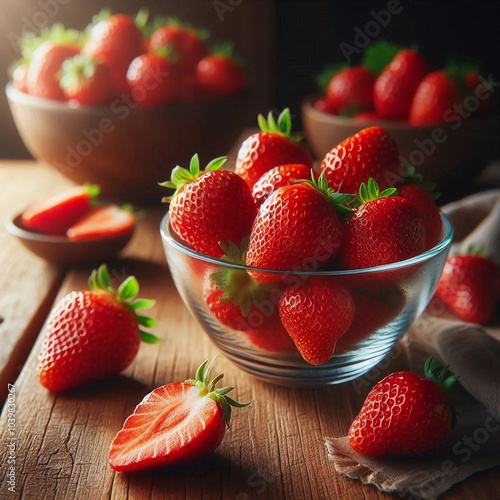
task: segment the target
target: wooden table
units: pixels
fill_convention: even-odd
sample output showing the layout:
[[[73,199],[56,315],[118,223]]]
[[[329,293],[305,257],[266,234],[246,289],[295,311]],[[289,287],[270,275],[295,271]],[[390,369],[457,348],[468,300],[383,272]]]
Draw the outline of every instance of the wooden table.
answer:
[[[372,383],[367,381],[311,390],[276,387],[257,381],[220,355],[215,365],[235,387],[234,397],[241,401],[253,401],[250,407],[234,411],[232,425],[219,449],[207,458],[188,465],[133,474],[115,474],[107,464],[107,452],[111,441],[123,422],[146,393],[162,384],[191,377],[199,363],[218,352],[184,307],[171,280],[159,237],[158,225],[166,207],[159,202],[157,207],[147,208],[132,241],[118,260],[107,264],[115,278],[134,273],[141,283],[141,296],[158,299],[151,312],[159,320],[155,332],[164,339],[159,345],[142,345],[136,360],[121,376],[62,394],[52,394],[38,384],[35,371],[44,322],[54,302],[70,291],[85,287],[90,269],[63,269],[35,257],[1,227],[0,234],[0,334],[0,388],[3,403],[9,388],[16,397],[10,407],[15,433],[15,498],[124,499],[168,498],[173,499],[239,499],[374,499],[393,498],[371,487],[337,474],[328,459],[324,441],[325,436],[340,436],[345,434]],[[0,161],[0,214],[2,218],[24,208],[27,203],[64,188],[68,183],[55,172],[38,163]],[[453,488],[444,499],[500,498],[500,485],[497,468],[476,476]],[[10,451],[3,445],[0,449],[0,498],[11,498],[6,478]],[[386,370],[376,372],[379,379],[388,372],[405,366],[404,356],[399,355]],[[2,444],[7,440],[7,408],[5,404],[0,426]]]

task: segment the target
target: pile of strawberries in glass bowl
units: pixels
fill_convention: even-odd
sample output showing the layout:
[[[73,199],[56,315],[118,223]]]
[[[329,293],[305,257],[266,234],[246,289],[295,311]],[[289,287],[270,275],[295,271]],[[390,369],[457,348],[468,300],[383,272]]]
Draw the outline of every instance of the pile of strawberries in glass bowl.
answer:
[[[50,165],[77,184],[90,183],[99,185],[104,196],[122,201],[132,201],[155,198],[160,192],[157,185],[167,166],[188,160],[185,153],[193,147],[202,154],[215,155],[215,147],[230,148],[237,136],[231,109],[244,96],[247,83],[246,70],[227,41],[216,46],[206,31],[197,29],[177,19],[159,18],[149,21],[145,12],[140,11],[136,18],[123,14],[104,11],[95,17],[88,27],[82,32],[55,24],[38,35],[26,36],[21,45],[23,58],[15,64],[6,92],[15,123],[26,146],[35,158]]]
[[[477,66],[455,62],[444,63],[442,67],[433,68],[422,51],[382,41],[369,45],[358,64],[341,64],[326,70],[317,78],[321,88],[320,94],[306,97],[302,105],[302,114],[306,136],[317,157],[322,158],[333,146],[349,136],[370,125],[382,126],[391,134],[398,145],[401,163],[414,166],[427,178],[443,186],[463,173],[472,172],[496,154],[498,129],[495,88],[490,75],[481,75]]]
[[[389,133],[381,127],[368,127],[334,147],[323,159],[319,168],[313,168],[312,155],[292,135],[290,114],[286,109],[277,119],[270,112],[267,119],[259,117],[261,131],[248,137],[240,146],[234,170],[223,169],[225,158],[217,158],[201,168],[198,156],[194,155],[188,168],[176,167],[163,186],[175,191],[164,199],[171,204],[161,224],[161,236],[172,277],[185,304],[220,350],[239,366],[264,381],[291,386],[317,386],[340,383],[356,378],[379,362],[391,349],[426,306],[436,287],[450,247],[453,230],[447,218],[441,214],[431,194],[422,187],[421,176],[411,171],[401,175],[397,147]]]

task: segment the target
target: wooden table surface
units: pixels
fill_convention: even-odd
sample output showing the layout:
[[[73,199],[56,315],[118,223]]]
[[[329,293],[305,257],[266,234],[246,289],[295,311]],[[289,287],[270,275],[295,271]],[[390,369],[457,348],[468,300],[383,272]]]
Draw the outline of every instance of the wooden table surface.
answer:
[[[107,264],[115,279],[134,273],[141,283],[141,296],[156,299],[158,304],[150,312],[159,320],[154,332],[164,340],[158,345],[142,345],[133,365],[118,377],[61,394],[50,393],[38,384],[35,372],[44,323],[53,303],[72,290],[84,288],[91,269],[63,269],[42,260],[30,253],[0,227],[0,324],[0,385],[2,405],[10,388],[10,415],[5,404],[0,423],[0,439],[5,444],[8,430],[15,434],[15,494],[9,492],[6,474],[11,456],[5,445],[0,448],[0,498],[137,499],[158,498],[181,499],[283,499],[386,499],[392,496],[337,474],[328,459],[324,441],[325,436],[343,436],[372,384],[367,380],[321,389],[292,389],[267,385],[242,372],[221,355],[216,362],[216,369],[225,373],[225,379],[235,386],[234,397],[241,401],[252,401],[250,407],[234,411],[231,427],[219,449],[208,457],[192,464],[132,474],[114,473],[106,462],[109,445],[125,419],[149,390],[168,382],[190,378],[199,364],[218,352],[184,307],[171,280],[161,245],[158,226],[166,207],[159,202],[158,206],[146,208],[132,241],[119,258]],[[30,202],[62,189],[69,184],[58,173],[33,162],[0,161],[0,215],[2,219],[21,210]],[[444,499],[500,498],[500,485],[497,468],[472,477],[448,492]],[[405,368],[404,355],[398,355],[386,370],[376,372],[378,379],[394,369]],[[7,416],[12,417],[13,427],[7,425]]]

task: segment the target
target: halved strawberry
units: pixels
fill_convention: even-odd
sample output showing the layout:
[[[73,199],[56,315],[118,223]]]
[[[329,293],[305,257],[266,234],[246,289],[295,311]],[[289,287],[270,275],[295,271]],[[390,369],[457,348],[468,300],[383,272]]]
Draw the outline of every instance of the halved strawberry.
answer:
[[[113,470],[123,472],[136,471],[155,467],[180,464],[197,459],[214,451],[222,441],[231,416],[231,407],[244,407],[250,403],[237,403],[226,394],[234,388],[230,387],[216,388],[216,384],[221,380],[222,374],[210,380],[210,371],[214,360],[210,362],[206,361],[198,368],[195,379],[171,383],[158,388],[148,394],[136,408],[133,414],[127,418],[122,428],[113,440],[108,455],[109,464]]]
[[[90,209],[90,200],[98,195],[99,191],[99,187],[94,185],[85,185],[72,188],[66,190],[34,204],[28,207],[23,213],[21,217],[22,224],[28,229],[51,235],[65,235],[67,230]]]
[[[74,241],[78,240],[102,238],[116,236],[127,232],[133,228],[135,223],[135,217],[128,207],[122,208],[117,205],[103,205],[105,206],[94,207],[79,219],[67,230],[66,234],[68,239]]]

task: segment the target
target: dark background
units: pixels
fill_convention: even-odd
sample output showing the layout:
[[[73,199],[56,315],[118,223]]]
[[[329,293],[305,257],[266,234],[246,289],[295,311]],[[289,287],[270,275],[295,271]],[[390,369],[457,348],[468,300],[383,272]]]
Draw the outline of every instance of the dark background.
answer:
[[[116,12],[124,12],[134,15],[143,6],[148,7],[152,15],[161,14],[177,16],[196,26],[208,28],[216,39],[234,41],[238,52],[247,62],[251,79],[251,92],[244,108],[235,111],[239,118],[238,126],[255,125],[257,113],[289,106],[294,114],[296,127],[300,127],[300,103],[305,95],[315,91],[315,75],[328,64],[346,61],[339,44],[343,42],[354,46],[355,26],[364,32],[366,24],[373,19],[371,11],[387,10],[388,1],[366,2],[258,0],[219,0],[218,11],[214,0],[147,0],[141,1],[111,0],[104,4],[95,0],[0,0],[2,8],[0,19],[0,84],[4,87],[8,80],[7,69],[11,62],[19,56],[14,40],[19,37],[29,21],[43,20],[43,12],[52,7],[49,24],[59,21],[70,27],[82,29],[105,4]],[[400,0],[402,11],[392,17],[388,25],[381,28],[380,34],[370,40],[386,39],[406,45],[417,44],[435,68],[441,67],[448,55],[454,55],[467,60],[481,62],[484,74],[500,79],[500,50],[499,36],[500,2],[457,1],[453,2],[415,2]],[[16,130],[10,114],[3,91],[0,100],[0,158],[25,158],[29,156]]]

